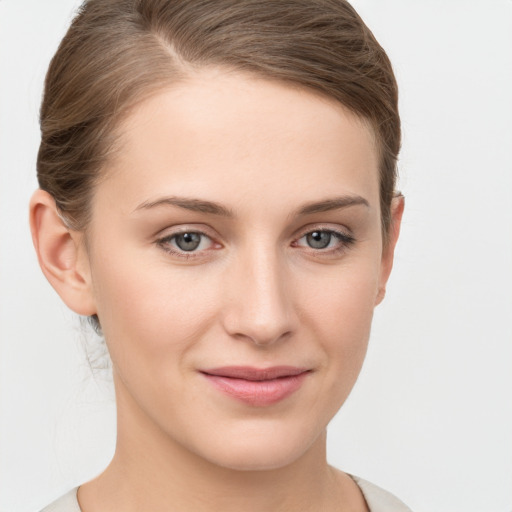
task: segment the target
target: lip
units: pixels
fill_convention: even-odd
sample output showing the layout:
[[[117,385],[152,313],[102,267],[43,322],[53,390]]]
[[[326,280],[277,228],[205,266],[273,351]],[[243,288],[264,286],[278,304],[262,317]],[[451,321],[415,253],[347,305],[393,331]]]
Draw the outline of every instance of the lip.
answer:
[[[200,370],[206,379],[219,391],[237,400],[252,406],[268,406],[282,401],[300,388],[304,380],[310,373],[311,369],[291,366],[278,366],[262,369],[246,366],[230,366],[205,370]]]

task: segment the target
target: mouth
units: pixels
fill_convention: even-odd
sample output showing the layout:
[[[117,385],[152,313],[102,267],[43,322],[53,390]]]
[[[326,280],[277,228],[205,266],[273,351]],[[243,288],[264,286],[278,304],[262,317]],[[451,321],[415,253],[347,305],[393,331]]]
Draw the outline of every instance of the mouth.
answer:
[[[288,366],[279,366],[262,369],[244,366],[232,366],[205,370],[200,371],[216,390],[234,399],[252,406],[268,406],[280,402],[298,390],[302,385],[307,376],[311,373],[311,369]]]

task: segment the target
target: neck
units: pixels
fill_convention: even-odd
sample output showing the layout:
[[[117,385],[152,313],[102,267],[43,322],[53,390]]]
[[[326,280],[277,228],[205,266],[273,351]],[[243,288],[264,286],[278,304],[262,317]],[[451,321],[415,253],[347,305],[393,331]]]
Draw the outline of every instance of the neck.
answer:
[[[134,413],[132,400],[120,384],[116,383],[118,410],[118,435],[115,455],[111,463],[102,475],[80,488],[78,496],[82,511],[116,510],[127,512],[146,510],[191,510],[203,512],[223,511],[227,512],[243,510],[249,512],[265,510],[270,512],[295,511],[365,510],[364,501],[350,478],[327,465],[326,458],[326,435],[324,431],[301,457],[289,464],[273,469],[244,471],[223,467],[206,460],[173,440],[139,409]],[[339,508],[341,503],[346,503],[346,507]]]

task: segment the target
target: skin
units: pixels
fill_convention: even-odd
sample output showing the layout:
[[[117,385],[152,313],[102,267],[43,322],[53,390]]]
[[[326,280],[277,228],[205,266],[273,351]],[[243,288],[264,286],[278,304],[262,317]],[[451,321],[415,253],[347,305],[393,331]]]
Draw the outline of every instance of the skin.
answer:
[[[380,220],[377,152],[372,132],[366,124],[337,103],[297,88],[241,74],[212,69],[198,72],[184,83],[161,91],[140,103],[120,125],[121,149],[111,160],[105,177],[95,191],[88,235],[68,230],[57,215],[52,197],[38,190],[31,201],[32,233],[43,271],[68,306],[82,315],[98,314],[112,358],[118,414],[118,441],[113,461],[102,475],[81,487],[78,496],[83,512],[108,510],[259,511],[367,510],[363,497],[350,477],[326,465],[326,426],[350,393],[364,361],[374,307],[382,300],[391,268],[403,206],[400,199],[393,204],[393,221],[388,245],[383,246]],[[234,399],[216,390],[199,370],[230,365],[263,368],[286,364],[310,370],[299,390],[276,404],[257,408]],[[204,233],[199,247],[190,253],[179,249],[176,233]],[[311,247],[308,234],[316,230],[332,237],[326,249]]]

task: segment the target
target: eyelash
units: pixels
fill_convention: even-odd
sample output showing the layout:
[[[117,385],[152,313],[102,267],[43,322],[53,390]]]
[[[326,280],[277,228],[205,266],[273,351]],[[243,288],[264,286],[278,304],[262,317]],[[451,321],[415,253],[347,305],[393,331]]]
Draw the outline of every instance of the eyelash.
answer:
[[[169,244],[176,238],[181,235],[190,234],[195,234],[209,239],[212,241],[212,245],[215,245],[215,243],[210,236],[203,232],[198,230],[191,230],[187,230],[179,231],[161,238],[156,241],[156,244],[160,247],[166,252],[174,256],[187,260],[195,258],[201,257],[201,252],[197,253],[194,251],[189,251],[189,252],[175,248]]]
[[[317,228],[305,232],[298,238],[292,242],[292,247],[300,247],[298,241],[314,233],[327,233],[338,240],[339,244],[334,248],[321,248],[303,247],[309,252],[319,256],[335,256],[348,250],[356,241],[354,237],[346,233],[329,228]],[[193,234],[210,239],[212,245],[216,245],[212,238],[202,231],[194,230],[184,230],[166,236],[156,240],[156,244],[163,250],[169,254],[187,260],[203,257],[202,251],[192,251],[188,252],[180,249],[173,248],[170,244],[177,236],[187,234]]]
[[[321,248],[303,247],[310,252],[317,256],[337,256],[347,251],[357,240],[350,234],[330,228],[325,228],[319,227],[319,228],[310,230],[301,235],[293,244],[297,246],[298,241],[314,233],[327,233],[337,240],[338,242],[337,246],[333,248]]]

